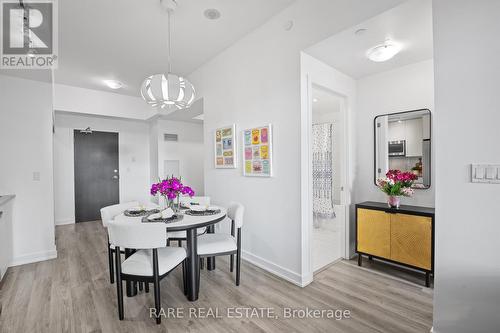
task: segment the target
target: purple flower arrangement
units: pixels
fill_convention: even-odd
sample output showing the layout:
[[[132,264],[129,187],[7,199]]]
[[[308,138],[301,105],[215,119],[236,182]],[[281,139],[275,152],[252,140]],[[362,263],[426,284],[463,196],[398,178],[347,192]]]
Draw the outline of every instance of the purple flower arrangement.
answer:
[[[154,197],[158,194],[165,197],[168,201],[172,203],[174,199],[178,198],[179,195],[186,195],[191,197],[195,195],[195,193],[192,188],[188,186],[184,186],[181,181],[181,180],[175,177],[171,177],[156,183],[152,184],[150,192]]]

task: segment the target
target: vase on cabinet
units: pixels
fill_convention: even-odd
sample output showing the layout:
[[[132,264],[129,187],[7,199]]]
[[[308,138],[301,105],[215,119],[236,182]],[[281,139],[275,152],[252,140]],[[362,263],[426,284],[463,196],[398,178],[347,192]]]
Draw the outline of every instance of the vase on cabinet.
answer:
[[[399,209],[400,205],[400,197],[398,196],[388,196],[387,199],[388,206],[391,208]]]

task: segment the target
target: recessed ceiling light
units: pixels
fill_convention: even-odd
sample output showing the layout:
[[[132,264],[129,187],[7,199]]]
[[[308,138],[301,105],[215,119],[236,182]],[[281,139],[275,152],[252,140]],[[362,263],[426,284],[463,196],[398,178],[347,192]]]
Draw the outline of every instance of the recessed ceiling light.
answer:
[[[313,98],[313,102],[315,103],[319,101],[318,100],[317,98]]]
[[[106,84],[109,88],[114,89],[119,89],[123,87],[123,86],[122,82],[115,80],[103,80],[104,84]]]
[[[392,58],[401,51],[402,47],[401,45],[390,40],[386,40],[385,44],[378,45],[374,47],[367,51],[367,56],[371,61],[378,62],[383,62],[388,60]]]
[[[212,8],[208,9],[207,8],[204,12],[204,15],[207,19],[211,20],[215,20],[220,18],[221,16],[221,14],[219,10]]]

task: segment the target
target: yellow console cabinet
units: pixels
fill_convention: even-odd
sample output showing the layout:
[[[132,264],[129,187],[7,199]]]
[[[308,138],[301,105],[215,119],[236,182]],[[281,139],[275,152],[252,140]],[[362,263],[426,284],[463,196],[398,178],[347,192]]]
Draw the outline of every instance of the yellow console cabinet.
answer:
[[[433,261],[434,257],[434,208],[411,206],[402,206],[398,209],[389,208],[386,203],[370,202],[365,202],[356,205],[356,251],[358,255],[358,265],[362,265],[362,255],[366,255],[370,258],[376,258],[423,271],[426,275],[426,286],[430,286],[430,276],[434,271]]]

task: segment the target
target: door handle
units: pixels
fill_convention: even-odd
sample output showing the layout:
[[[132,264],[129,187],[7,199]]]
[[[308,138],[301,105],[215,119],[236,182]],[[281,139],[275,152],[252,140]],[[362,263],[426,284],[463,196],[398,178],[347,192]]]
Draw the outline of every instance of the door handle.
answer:
[[[119,176],[117,175],[115,175],[111,178],[114,179],[119,179]]]

